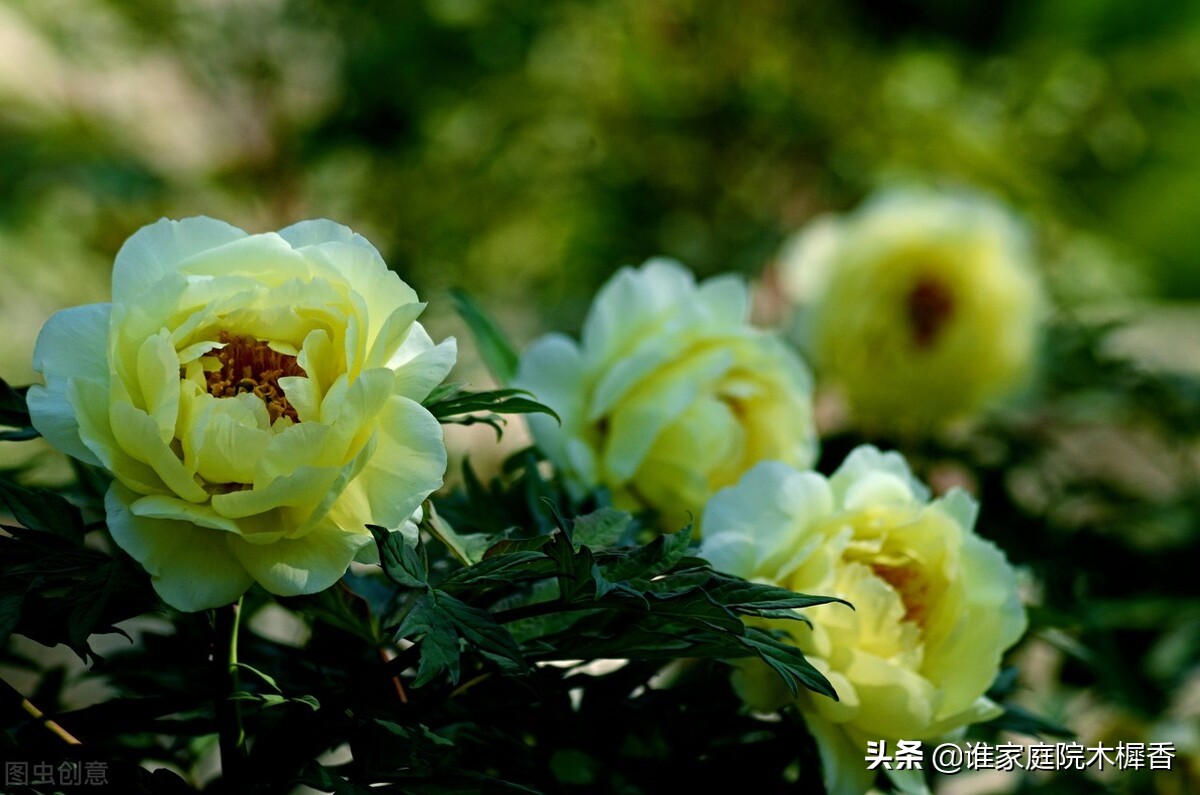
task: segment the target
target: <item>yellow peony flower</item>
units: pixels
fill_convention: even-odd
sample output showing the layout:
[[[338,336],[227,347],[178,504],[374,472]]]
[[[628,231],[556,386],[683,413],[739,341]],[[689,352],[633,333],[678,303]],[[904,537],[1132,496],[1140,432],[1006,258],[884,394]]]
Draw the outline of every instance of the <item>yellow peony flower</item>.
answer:
[[[734,487],[718,492],[704,510],[702,555],[719,570],[804,593],[839,596],[854,605],[829,604],[802,611],[813,625],[781,620],[772,626],[786,631],[835,688],[839,702],[805,692],[796,701],[819,748],[827,790],[832,795],[860,795],[870,787],[875,775],[864,761],[868,741],[931,740],[1000,714],[1000,709],[984,695],[997,674],[1002,653],[1022,636],[1027,620],[1017,595],[1015,573],[999,549],[972,532],[978,506],[968,494],[957,490],[932,503],[900,455],[865,446],[855,450],[830,479],[771,461],[755,467]],[[736,669],[734,685],[746,703],[758,711],[773,711],[793,700],[779,678],[760,662],[744,662]],[[910,792],[923,786],[913,771],[890,771]]]
[[[558,333],[536,340],[521,358],[517,382],[559,413],[562,425],[547,417],[530,416],[530,426],[539,445],[578,494],[599,485],[611,489],[617,506],[630,510],[655,509],[665,530],[676,531],[692,519],[716,490],[735,482],[745,470],[760,460],[779,459],[802,467],[812,465],[816,451],[808,374],[804,365],[778,338],[748,326],[748,290],[739,276],[721,276],[697,285],[691,273],[676,262],[656,258],[637,269],[623,268],[599,291],[585,321],[580,345]]]
[[[447,460],[439,423],[418,403],[444,378],[456,359],[454,339],[435,345],[416,319],[426,305],[386,265],[373,245],[347,228],[324,220],[299,223],[278,233],[252,235],[209,217],[157,222],[132,235],[117,255],[113,273],[113,303],[74,307],[51,316],[38,338],[33,361],[47,383],[30,389],[27,400],[35,427],[56,447],[87,463],[105,467],[116,477],[106,496],[108,526],[115,541],[145,567],[162,599],[180,610],[193,611],[235,602],[255,581],[276,595],[314,594],[338,581],[354,558],[369,559],[376,552],[365,523],[399,529],[441,483]]]
[[[918,435],[970,414],[1019,385],[1031,368],[1042,301],[1026,231],[1003,206],[979,195],[896,189],[882,193],[850,216],[819,218],[789,243],[781,260],[783,290],[804,309],[799,330],[821,376],[840,384],[857,420],[868,428]]]

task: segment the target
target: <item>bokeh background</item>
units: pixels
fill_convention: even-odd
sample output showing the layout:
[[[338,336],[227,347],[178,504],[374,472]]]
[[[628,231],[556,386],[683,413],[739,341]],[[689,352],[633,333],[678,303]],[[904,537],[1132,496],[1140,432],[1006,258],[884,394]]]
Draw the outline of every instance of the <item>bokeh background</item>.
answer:
[[[30,360],[37,331],[53,310],[107,298],[112,256],[131,232],[161,216],[212,215],[257,232],[311,217],[333,217],[367,236],[431,305],[426,319],[435,336],[462,332],[443,299],[449,287],[469,288],[520,344],[547,328],[576,332],[594,291],[617,267],[662,254],[680,258],[702,275],[733,269],[755,277],[776,257],[782,240],[818,213],[851,209],[876,187],[897,181],[973,186],[1005,199],[1033,225],[1044,279],[1061,316],[1125,322],[1106,342],[1155,372],[1196,373],[1200,361],[1200,3],[1174,0],[996,0],[741,0],[578,1],[418,0],[397,3],[328,0],[0,0],[0,376],[17,385],[34,379]],[[1071,630],[1087,616],[1055,604],[1062,632],[1026,650],[1027,684],[1055,717],[1113,739],[1122,725],[1200,745],[1200,624],[1194,585],[1162,580],[1195,575],[1178,563],[1197,546],[1196,447],[1161,449],[1170,432],[1103,422],[1054,438],[1067,482],[1077,461],[1116,461],[1133,496],[1111,495],[1118,525],[1122,501],[1172,512],[1172,534],[1092,548],[1092,555],[1141,549],[1156,562],[1137,594],[1114,583],[1118,569],[1080,584],[1080,600],[1098,589],[1109,601],[1094,635]],[[1126,655],[1134,671],[1087,667],[1072,654],[1095,639],[1142,644]],[[34,462],[49,479],[68,470],[44,449]],[[1073,518],[1053,548],[1071,566]],[[1186,793],[1187,778],[1160,778],[1150,791]],[[464,338],[466,377],[482,378]]]

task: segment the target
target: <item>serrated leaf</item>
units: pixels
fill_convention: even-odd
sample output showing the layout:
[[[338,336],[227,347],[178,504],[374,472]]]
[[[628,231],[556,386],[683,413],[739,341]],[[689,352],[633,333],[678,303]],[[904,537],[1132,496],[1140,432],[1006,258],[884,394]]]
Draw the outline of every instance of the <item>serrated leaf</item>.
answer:
[[[529,551],[536,551],[541,552],[551,540],[548,536],[543,536],[524,539],[505,539],[495,543],[487,549],[483,556],[484,561],[500,555],[507,555]]]
[[[455,592],[481,586],[498,585],[507,585],[530,579],[538,579],[552,575],[555,570],[554,564],[542,552],[525,550],[498,554],[473,565],[457,570],[439,584],[439,589]]]
[[[414,639],[420,646],[420,658],[414,687],[421,687],[443,672],[447,672],[452,683],[458,682],[460,667],[459,639],[452,620],[442,612],[437,610],[437,602],[434,593],[421,594],[396,630],[395,640]]]
[[[551,416],[561,423],[561,419],[553,409],[533,399],[531,393],[518,389],[509,388],[475,392],[459,390],[447,394],[435,401],[432,396],[424,401],[423,406],[440,422],[466,425],[484,422],[499,430],[503,420],[497,415],[510,414],[544,413]]]
[[[801,686],[820,694],[830,697],[836,701],[838,697],[831,684],[804,656],[796,646],[780,641],[764,631],[753,627],[748,627],[745,635],[738,637],[738,642],[752,651],[781,677],[793,696],[797,695]]]
[[[649,579],[671,568],[684,558],[691,544],[691,538],[682,532],[677,534],[663,535],[617,559],[602,565],[604,576],[613,581],[640,579]]]
[[[518,368],[519,358],[515,349],[493,320],[466,292],[459,290],[451,290],[450,295],[457,312],[467,325],[471,332],[479,352],[480,357],[499,384],[509,384],[515,376]]]
[[[445,670],[449,675],[451,682],[458,682],[460,666],[460,637],[481,654],[511,673],[522,672],[529,668],[510,633],[496,622],[488,612],[467,604],[445,592],[431,591],[418,599],[397,630],[395,639],[419,637],[421,655],[415,685],[421,687]]]
[[[556,563],[556,577],[559,584],[559,598],[563,603],[594,600],[596,589],[596,581],[593,574],[596,564],[594,557],[590,549],[583,547],[576,549],[563,530],[557,530],[551,536],[551,540],[544,548],[544,553]]]
[[[702,587],[714,600],[739,613],[769,617],[807,620],[803,616],[791,611],[836,602],[852,609],[850,603],[835,597],[800,594],[780,587],[763,583],[750,582],[715,572],[713,579]]]
[[[414,588],[427,587],[427,568],[418,551],[409,545],[401,533],[395,533],[376,525],[367,525],[378,546],[380,559],[385,575],[394,582],[405,587]]]
[[[497,624],[491,615],[486,611],[468,604],[446,593],[437,593],[438,607],[450,617],[460,635],[486,657],[497,663],[508,673],[516,673],[528,670],[528,666],[511,634],[503,627]]]

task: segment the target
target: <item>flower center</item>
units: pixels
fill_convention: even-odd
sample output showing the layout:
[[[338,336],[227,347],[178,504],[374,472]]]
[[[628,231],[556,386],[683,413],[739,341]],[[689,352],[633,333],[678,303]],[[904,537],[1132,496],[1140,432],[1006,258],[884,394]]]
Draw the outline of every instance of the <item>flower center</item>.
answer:
[[[930,348],[954,313],[955,305],[953,295],[945,285],[934,279],[922,276],[907,297],[907,312],[913,340],[919,348]]]
[[[899,596],[906,611],[903,620],[913,622],[923,629],[927,615],[927,603],[929,595],[929,584],[916,567],[907,565],[892,566],[884,564],[872,564],[870,567],[875,575],[890,585]]]
[[[277,381],[282,377],[308,375],[297,363],[296,357],[272,350],[267,343],[249,336],[236,336],[221,330],[217,340],[226,345],[214,354],[221,368],[205,373],[208,392],[218,398],[231,397],[244,392],[253,393],[265,402],[272,423],[284,416],[298,422],[298,416]]]

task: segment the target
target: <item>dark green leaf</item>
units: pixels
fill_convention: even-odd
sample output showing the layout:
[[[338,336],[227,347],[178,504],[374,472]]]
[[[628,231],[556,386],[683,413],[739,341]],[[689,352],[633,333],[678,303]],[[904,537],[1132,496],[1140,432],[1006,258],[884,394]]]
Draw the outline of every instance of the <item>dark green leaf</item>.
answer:
[[[19,590],[0,593],[0,646],[5,646],[11,633],[17,625],[21,615],[25,594],[23,588]]]
[[[455,629],[453,620],[438,608],[435,592],[431,592],[420,595],[397,629],[395,635],[395,640],[406,639],[415,640],[420,646],[420,660],[414,686],[421,687],[445,671],[452,682],[458,682],[460,667],[459,639]]]
[[[572,526],[572,541],[576,548],[586,546],[595,550],[611,548],[617,545],[632,520],[630,513],[607,507],[575,519]]]
[[[500,554],[486,559],[474,565],[457,570],[439,584],[439,588],[451,592],[456,592],[483,586],[507,585],[530,579],[538,579],[553,575],[555,570],[554,563],[539,551],[518,550],[510,553]]]
[[[31,423],[26,402],[26,394],[29,387],[13,387],[0,378],[0,426],[5,426],[22,429],[30,427]]]
[[[691,544],[690,535],[682,530],[680,533],[659,536],[650,543],[635,549],[626,555],[602,566],[603,575],[613,581],[631,580],[635,578],[649,579],[675,566],[686,554]]]
[[[48,532],[69,540],[76,544],[81,544],[85,529],[81,514],[78,508],[59,495],[45,489],[27,489],[0,478],[0,502],[6,503],[19,523],[30,529]]]
[[[278,694],[282,694],[282,691],[274,678],[256,668],[242,662],[238,662],[237,667],[253,674],[267,685]]]
[[[434,392],[422,403],[440,422],[468,425],[481,422],[489,424],[499,432],[504,420],[497,415],[511,414],[545,413],[562,422],[557,414],[550,408],[528,397],[532,393],[522,390],[509,388],[477,392],[470,392],[459,389],[446,393]]]
[[[510,673],[519,673],[528,670],[528,664],[524,659],[515,641],[505,628],[497,624],[489,613],[479,608],[467,604],[446,593],[437,593],[438,605],[452,620],[458,633],[482,654]]]
[[[436,512],[428,501],[425,506],[425,516],[420,527],[442,542],[463,565],[468,566],[479,562],[492,543],[494,536],[482,533],[459,534],[444,520]]]
[[[381,640],[378,618],[371,613],[367,600],[347,587],[332,587],[311,595],[292,597],[274,597],[281,605],[360,638],[373,647]]]
[[[781,677],[792,695],[796,695],[801,686],[836,700],[838,697],[832,686],[824,676],[806,660],[801,651],[792,644],[776,639],[766,632],[749,626],[745,635],[738,637],[738,641],[752,651]]]
[[[381,564],[387,577],[398,584],[410,588],[420,588],[427,587],[427,568],[418,551],[409,545],[401,533],[393,532],[376,525],[367,525],[373,535],[378,546]]]
[[[517,372],[519,358],[515,349],[492,319],[466,292],[459,290],[451,290],[450,294],[456,310],[468,326],[476,343],[480,357],[493,376],[501,385],[511,383]]]
[[[551,540],[547,535],[524,539],[505,539],[495,543],[487,549],[482,560],[487,560],[497,556],[529,551],[542,551]]]
[[[852,609],[851,605],[844,600],[832,597],[799,594],[784,588],[763,583],[755,583],[715,573],[713,579],[703,587],[714,600],[737,612],[776,618],[804,618],[792,610],[836,602]]]
[[[419,638],[421,656],[415,686],[420,687],[444,671],[448,672],[451,682],[457,682],[459,675],[460,637],[481,654],[511,673],[526,671],[528,666],[511,634],[496,622],[490,614],[479,608],[467,604],[445,592],[432,591],[419,597],[396,631],[396,638]]]
[[[996,730],[1017,732],[1021,734],[1033,736],[1051,735],[1065,737],[1074,737],[1075,733],[1069,729],[1015,705],[1005,704],[1003,713],[983,725]]]

